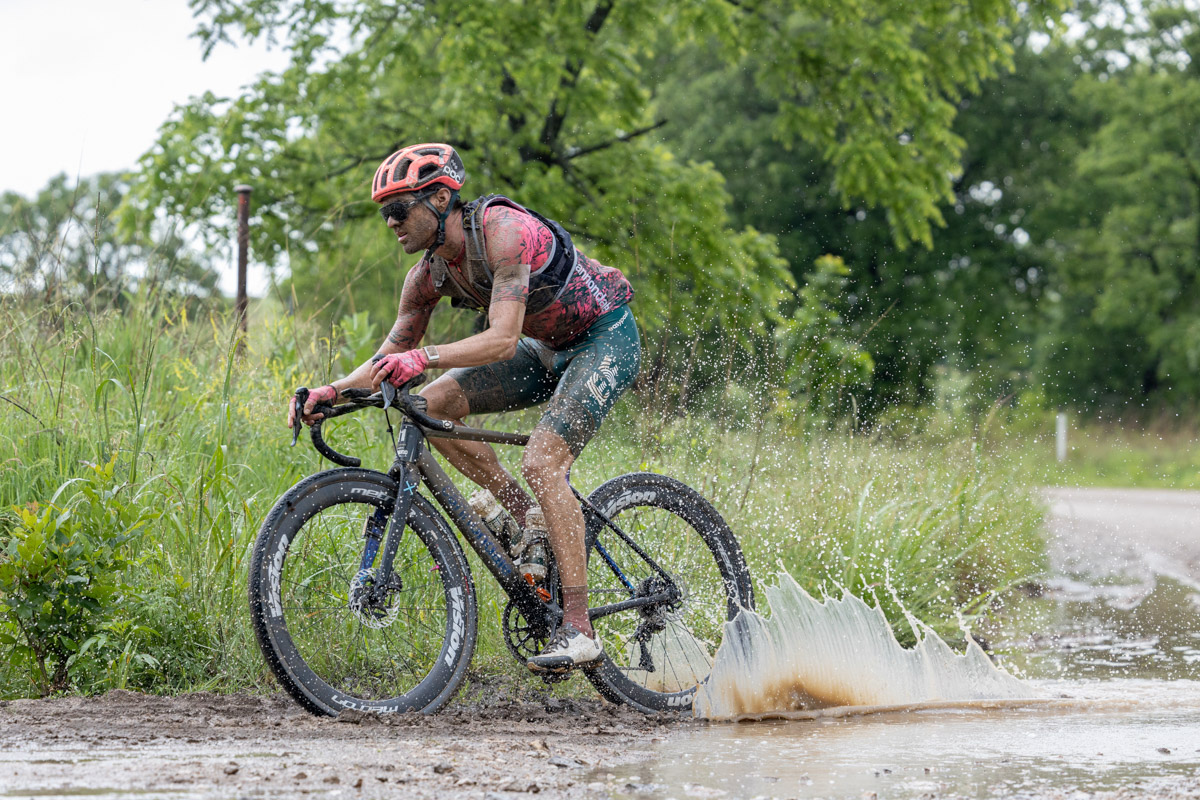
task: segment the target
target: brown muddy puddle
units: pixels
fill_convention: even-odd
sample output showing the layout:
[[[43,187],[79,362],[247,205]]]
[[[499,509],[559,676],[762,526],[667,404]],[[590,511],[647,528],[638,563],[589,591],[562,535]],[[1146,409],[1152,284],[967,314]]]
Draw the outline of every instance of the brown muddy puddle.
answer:
[[[1197,775],[1200,761],[1200,682],[1111,681],[1086,687],[1074,683],[1034,682],[1035,688],[1052,696],[1067,691],[1078,699],[1022,709],[909,711],[817,720],[717,724],[673,737],[657,749],[654,760],[609,772],[613,797],[886,797],[890,798],[1043,796],[1049,788],[1062,791],[1118,789],[1142,778]]]
[[[1186,577],[1147,570],[1142,574],[1104,579],[1061,578],[1049,583],[1039,597],[1023,598],[1005,630],[988,631],[999,664],[1021,678],[1032,699],[997,702],[964,701],[890,711],[838,708],[800,712],[811,718],[712,724],[673,736],[654,750],[651,760],[591,775],[615,798],[663,797],[818,798],[1068,797],[1077,792],[1144,797],[1200,796],[1200,587]]]

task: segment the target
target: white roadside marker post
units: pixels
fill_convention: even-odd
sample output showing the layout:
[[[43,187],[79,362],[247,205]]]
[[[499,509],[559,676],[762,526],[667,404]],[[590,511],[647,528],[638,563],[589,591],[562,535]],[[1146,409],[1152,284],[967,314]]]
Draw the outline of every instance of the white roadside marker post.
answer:
[[[1056,427],[1056,447],[1057,461],[1061,463],[1065,462],[1067,455],[1067,415],[1064,411],[1057,414]]]

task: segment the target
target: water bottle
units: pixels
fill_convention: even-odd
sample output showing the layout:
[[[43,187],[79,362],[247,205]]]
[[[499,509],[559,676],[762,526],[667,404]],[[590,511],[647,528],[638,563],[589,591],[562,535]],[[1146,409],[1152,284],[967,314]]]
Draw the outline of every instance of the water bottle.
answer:
[[[496,536],[505,550],[516,555],[515,550],[521,539],[521,531],[513,517],[501,506],[490,491],[486,489],[480,489],[469,497],[469,505],[483,520],[488,529]]]
[[[546,573],[548,532],[544,515],[540,507],[534,506],[527,512],[521,550],[518,561],[518,568],[528,584],[537,587],[545,581]]]

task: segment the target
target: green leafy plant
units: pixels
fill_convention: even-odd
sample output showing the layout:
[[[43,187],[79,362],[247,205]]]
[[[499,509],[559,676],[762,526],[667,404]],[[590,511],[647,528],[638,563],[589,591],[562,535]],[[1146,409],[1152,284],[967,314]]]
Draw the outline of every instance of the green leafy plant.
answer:
[[[131,562],[131,544],[149,518],[149,510],[123,498],[124,486],[116,483],[115,458],[104,465],[91,465],[85,477],[65,482],[50,503],[13,508],[15,522],[0,533],[0,614],[18,634],[0,632],[0,641],[8,647],[10,666],[20,661],[29,665],[38,691],[43,695],[66,690],[72,685],[73,667],[96,643],[104,627],[120,604],[130,599],[135,590],[124,583],[123,574]],[[60,504],[54,500],[73,489],[71,501]]]
[[[376,353],[383,336],[377,321],[371,321],[367,311],[361,311],[356,313],[344,315],[336,327],[336,333],[340,335],[341,342],[339,351],[340,367],[344,372],[350,372]]]

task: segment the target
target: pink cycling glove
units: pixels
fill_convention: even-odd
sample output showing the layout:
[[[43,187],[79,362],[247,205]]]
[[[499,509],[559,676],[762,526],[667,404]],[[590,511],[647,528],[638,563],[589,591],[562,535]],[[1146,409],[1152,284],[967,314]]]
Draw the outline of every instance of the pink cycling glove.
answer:
[[[423,349],[414,349],[402,353],[387,355],[373,366],[371,377],[373,383],[376,387],[385,379],[395,386],[399,387],[424,371],[428,363],[428,358]]]
[[[332,405],[336,401],[338,392],[331,384],[310,390],[309,396],[303,416],[308,417],[311,413],[311,409],[318,404]],[[289,398],[287,424],[289,428],[293,426],[297,410],[295,406],[295,396]]]

